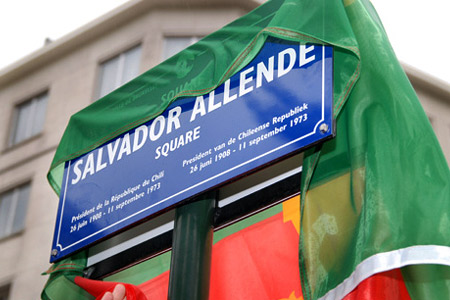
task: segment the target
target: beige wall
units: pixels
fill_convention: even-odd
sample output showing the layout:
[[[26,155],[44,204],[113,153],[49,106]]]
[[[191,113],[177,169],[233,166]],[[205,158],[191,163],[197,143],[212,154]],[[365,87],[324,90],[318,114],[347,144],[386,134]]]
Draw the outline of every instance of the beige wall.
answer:
[[[435,132],[436,136],[439,141],[448,164],[450,165],[450,84],[443,82],[424,73],[410,66],[404,66],[406,72],[428,117]]]
[[[432,126],[440,143],[448,164],[450,164],[450,98],[450,94],[447,99],[447,103],[443,101],[441,97],[426,92],[420,89],[417,89],[417,94],[423,106],[426,113],[430,120]]]
[[[53,55],[49,58],[45,48],[38,52],[37,59],[45,60],[45,64],[32,60],[6,74],[0,74],[0,193],[28,181],[32,183],[25,228],[22,233],[0,240],[0,286],[12,283],[10,300],[38,299],[47,278],[39,275],[48,268],[58,199],[46,181],[46,173],[49,167],[55,150],[70,116],[94,101],[97,74],[99,63],[136,44],[142,44],[141,72],[161,62],[163,40],[164,36],[205,35],[216,30],[245,13],[243,8],[219,8],[165,9],[161,8],[133,16],[128,22],[120,21],[120,26],[109,25],[109,30],[102,29],[100,35],[97,28],[86,34],[97,35],[91,40],[81,39],[79,44],[67,50],[63,44],[46,46]],[[45,90],[49,92],[45,124],[42,134],[8,149],[7,143],[12,115],[15,105]]]

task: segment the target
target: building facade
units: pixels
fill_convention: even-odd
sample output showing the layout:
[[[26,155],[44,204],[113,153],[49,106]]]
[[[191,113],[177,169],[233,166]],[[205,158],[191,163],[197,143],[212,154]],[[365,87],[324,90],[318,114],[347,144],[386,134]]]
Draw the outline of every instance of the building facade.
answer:
[[[450,84],[449,84],[426,74],[410,66],[404,65],[404,68],[409,78],[428,117],[441,146],[447,161],[450,165]]]
[[[47,277],[40,275],[48,266],[58,201],[57,197],[47,182],[46,175],[58,144],[70,116],[126,82],[204,36],[220,28],[258,5],[256,1],[192,0],[186,6],[186,1],[176,0],[137,1],[133,0],[57,41],[47,44],[40,50],[0,71],[0,271],[0,299],[38,299]],[[434,129],[448,161],[450,160],[450,86],[409,67],[404,67],[414,86]]]
[[[218,29],[242,15],[257,5],[254,1],[188,1],[155,1],[131,1],[113,11],[70,34],[49,44],[0,72],[0,171],[0,277],[0,299],[37,299],[48,277],[40,276],[48,267],[58,199],[47,182],[46,175],[56,148],[70,116],[128,80],[148,69],[202,37]]]

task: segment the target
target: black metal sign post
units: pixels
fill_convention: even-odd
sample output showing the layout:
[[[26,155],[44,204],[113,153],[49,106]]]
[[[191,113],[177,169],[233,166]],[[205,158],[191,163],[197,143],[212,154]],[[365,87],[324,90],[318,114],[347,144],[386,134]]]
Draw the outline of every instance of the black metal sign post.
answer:
[[[210,270],[213,235],[213,227],[214,213],[216,205],[216,192],[212,191],[199,196],[196,201],[176,208],[175,223],[174,225],[170,274],[168,299],[173,300],[181,300],[185,299],[196,300],[207,300],[209,296]]]

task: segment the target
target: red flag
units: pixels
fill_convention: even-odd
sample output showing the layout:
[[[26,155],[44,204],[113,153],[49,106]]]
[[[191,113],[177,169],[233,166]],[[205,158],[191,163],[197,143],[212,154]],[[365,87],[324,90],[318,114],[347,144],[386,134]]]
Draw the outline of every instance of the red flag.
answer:
[[[395,269],[390,271],[379,273],[370,277],[359,284],[358,287],[345,297],[344,300],[375,300],[379,299],[402,300],[411,300],[411,299],[403,279],[400,269]]]
[[[283,211],[261,220],[226,237],[215,243],[213,247],[211,272],[210,299],[219,300],[257,299],[262,300],[298,300],[302,299],[298,266],[298,250],[299,198],[295,197],[283,204]],[[167,299],[169,271],[168,271],[140,285],[139,288],[152,300]],[[279,211],[280,207],[274,209]]]
[[[150,280],[139,285],[139,287],[143,293],[147,296],[148,299],[153,300],[167,300],[168,298],[169,275],[169,271],[167,271]]]

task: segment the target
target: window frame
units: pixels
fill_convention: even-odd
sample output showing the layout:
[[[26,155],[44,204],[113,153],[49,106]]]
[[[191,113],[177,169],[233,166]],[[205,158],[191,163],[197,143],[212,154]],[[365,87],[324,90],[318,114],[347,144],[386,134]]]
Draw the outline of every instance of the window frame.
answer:
[[[0,193],[0,217],[2,213],[1,209],[3,201],[9,197],[11,197],[11,202],[9,205],[9,210],[6,214],[8,218],[6,221],[6,228],[4,232],[0,231],[0,240],[6,239],[17,234],[19,234],[25,230],[26,225],[26,221],[30,199],[31,191],[31,183],[32,182],[28,181],[17,185],[12,188],[5,190]],[[26,196],[26,199],[22,200],[25,207],[23,213],[23,218],[19,221],[21,222],[17,229],[14,229],[14,224],[16,220],[19,205],[21,205],[20,193],[22,193],[24,189],[28,189]]]
[[[138,42],[114,52],[113,54],[106,57],[98,61],[97,65],[97,69],[96,82],[93,102],[94,102],[107,95],[116,89],[130,81],[135,78],[141,73],[142,61],[142,54],[143,46],[142,42]],[[115,87],[110,91],[103,95],[102,94],[102,88],[104,69],[105,64],[114,60],[118,58],[118,66],[117,71],[115,75]],[[122,82],[124,76],[123,72],[125,65],[126,58],[126,54],[138,48],[139,50],[138,67],[137,74],[133,78],[128,80],[129,81]],[[117,85],[118,81],[120,83]]]
[[[161,53],[161,57],[162,61],[164,61],[175,55],[181,51],[194,44],[201,40],[201,39],[205,37],[205,35],[197,34],[171,34],[169,35],[163,35],[163,40]],[[182,49],[177,52],[175,52],[172,54],[167,54],[166,56],[167,51],[166,50],[167,44],[167,40],[170,39],[175,39],[177,38],[190,39],[189,44],[188,44]]]
[[[26,98],[26,99],[15,104],[13,108],[12,115],[10,123],[9,132],[7,138],[7,148],[11,148],[24,143],[40,135],[44,132],[47,114],[47,110],[48,102],[50,97],[48,88],[44,91],[34,94],[34,96]],[[25,124],[26,130],[25,138],[18,139],[18,130],[20,119],[20,114],[22,109],[28,105],[26,104],[30,104],[30,114],[34,117],[25,119],[27,123]],[[43,111],[40,117],[41,121],[39,130],[37,132],[33,132],[37,124],[36,123],[38,119],[36,116],[41,109]],[[38,105],[43,102],[43,108]]]

